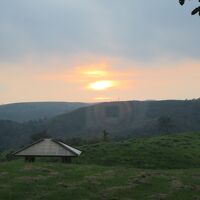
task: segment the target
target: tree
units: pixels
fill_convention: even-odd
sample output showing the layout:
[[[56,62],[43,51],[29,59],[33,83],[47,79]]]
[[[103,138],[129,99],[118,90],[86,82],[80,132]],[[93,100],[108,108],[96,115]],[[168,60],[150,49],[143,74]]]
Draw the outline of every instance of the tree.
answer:
[[[49,135],[45,132],[47,131],[41,131],[43,132],[36,133],[31,135],[30,137],[32,142],[34,142],[41,139],[48,138],[49,138]]]
[[[64,140],[64,144],[65,143],[69,145],[77,147],[82,145],[86,144],[86,141],[79,137],[75,137],[73,138],[69,138]]]
[[[199,14],[200,17],[200,6],[196,8],[191,12],[192,15]],[[183,5],[185,4],[186,0],[179,0],[180,5],[184,6]],[[199,1],[200,3],[200,0],[198,0]]]
[[[0,162],[5,161],[9,161],[13,159],[13,151],[11,150],[5,150],[7,151],[0,152]]]
[[[165,117],[166,116],[162,117],[159,117],[158,122],[158,128],[160,132],[165,133],[170,133],[170,132],[173,127],[172,119],[169,117]]]
[[[105,129],[103,132],[103,140],[104,142],[108,142],[109,140],[109,134]]]

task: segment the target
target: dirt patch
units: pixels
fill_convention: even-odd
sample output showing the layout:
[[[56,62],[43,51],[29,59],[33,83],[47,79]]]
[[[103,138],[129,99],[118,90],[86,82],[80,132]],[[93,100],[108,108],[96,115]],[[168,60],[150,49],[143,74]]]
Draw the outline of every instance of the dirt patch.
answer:
[[[57,186],[65,188],[69,188],[71,186],[68,184],[63,182],[59,182],[57,185]]]
[[[34,182],[42,180],[46,180],[48,177],[47,176],[43,176],[39,175],[40,176],[28,176],[18,177],[17,180],[21,182],[23,181],[24,182]]]
[[[101,200],[120,200],[122,199],[114,195],[120,192],[126,192],[124,193],[131,192],[133,191],[133,187],[129,185],[125,185],[123,186],[115,186],[107,188],[101,191],[100,195],[99,195]]]
[[[9,174],[8,172],[2,172],[0,173],[0,177],[1,177],[5,176]]]
[[[81,184],[79,183],[72,183],[61,182],[57,183],[57,186],[60,187],[67,189],[75,189],[79,188]]]
[[[154,200],[164,200],[168,199],[168,194],[164,194],[160,193],[161,194],[156,194],[151,196],[151,199]]]
[[[23,169],[20,170],[22,171],[30,171],[34,170],[34,168],[32,164],[27,164],[28,165],[25,165]]]
[[[200,174],[196,174],[192,176],[193,179],[200,180]]]
[[[183,183],[179,180],[175,179],[174,181],[173,179],[171,184],[172,188],[179,189],[180,189],[184,187]]]
[[[112,177],[115,175],[114,171],[110,170],[108,170],[106,171],[101,174],[101,176]]]
[[[97,174],[89,176],[86,176],[84,179],[85,181],[90,183],[96,185],[100,184],[101,181],[110,179],[114,176],[114,172],[110,170],[108,170],[101,174]]]
[[[139,174],[135,176],[130,178],[128,181],[129,185],[131,185],[135,186],[141,184],[148,183],[150,178],[151,178],[155,176],[153,173],[148,173],[143,172],[139,173]]]
[[[10,188],[10,185],[4,184],[0,184],[0,189],[5,189]]]

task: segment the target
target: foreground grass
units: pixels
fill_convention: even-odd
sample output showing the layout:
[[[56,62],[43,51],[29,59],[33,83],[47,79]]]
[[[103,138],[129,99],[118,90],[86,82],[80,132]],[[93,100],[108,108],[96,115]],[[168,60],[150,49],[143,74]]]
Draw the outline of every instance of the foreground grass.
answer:
[[[64,164],[60,163],[40,162],[36,162],[32,164],[24,163],[22,160],[0,163],[0,199],[3,200],[66,200],[75,200],[200,200],[200,169],[170,170],[150,170],[136,169],[129,167],[111,167],[92,165]]]

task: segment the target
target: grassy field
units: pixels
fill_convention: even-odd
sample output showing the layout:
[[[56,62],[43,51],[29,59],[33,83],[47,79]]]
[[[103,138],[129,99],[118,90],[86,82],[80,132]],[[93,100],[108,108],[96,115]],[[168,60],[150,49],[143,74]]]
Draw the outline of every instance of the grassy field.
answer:
[[[26,163],[21,160],[16,160],[0,163],[0,200],[200,200],[200,133],[194,133],[190,134],[168,135],[146,138],[138,138],[125,141],[101,143],[93,145],[82,146],[83,155],[72,164],[64,164],[60,162],[51,162],[48,160],[37,159],[35,163]]]
[[[68,164],[44,162],[38,162],[31,164],[25,163],[22,161],[18,160],[0,164],[0,199],[3,200],[67,200],[144,200],[200,200],[200,169],[170,170],[152,170],[136,169],[129,167],[111,167],[92,165],[86,165]]]
[[[116,142],[100,143],[92,145],[83,146],[82,149],[84,153],[78,160],[79,163],[89,164],[93,164],[111,166],[121,165],[122,166],[131,166],[136,168],[157,169],[167,169],[200,168],[200,133],[188,133],[184,134],[178,134],[164,135],[152,137],[142,138],[137,138],[124,141]]]

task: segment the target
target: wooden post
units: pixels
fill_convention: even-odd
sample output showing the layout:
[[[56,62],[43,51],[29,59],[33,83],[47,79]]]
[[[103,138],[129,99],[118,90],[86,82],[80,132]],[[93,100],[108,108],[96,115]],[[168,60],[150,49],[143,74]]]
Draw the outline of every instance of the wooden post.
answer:
[[[67,163],[71,163],[72,159],[71,161],[71,157],[67,157]]]
[[[35,162],[35,157],[33,155],[31,158],[31,162]]]
[[[29,157],[25,156],[25,162],[28,162],[28,158]]]
[[[71,157],[69,157],[65,156],[67,157],[62,157],[62,162],[65,163],[71,163]]]
[[[33,156],[25,156],[25,162],[35,162],[35,157]]]

